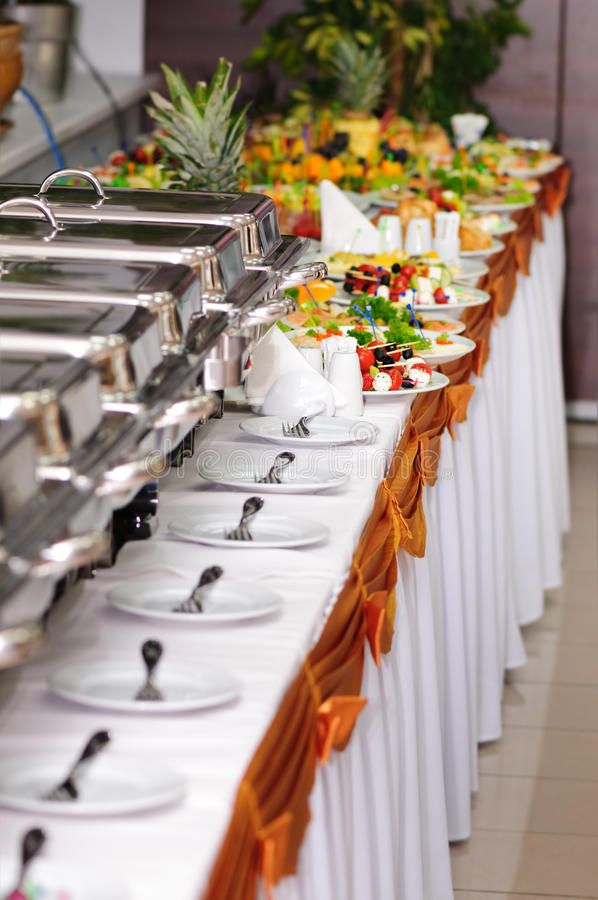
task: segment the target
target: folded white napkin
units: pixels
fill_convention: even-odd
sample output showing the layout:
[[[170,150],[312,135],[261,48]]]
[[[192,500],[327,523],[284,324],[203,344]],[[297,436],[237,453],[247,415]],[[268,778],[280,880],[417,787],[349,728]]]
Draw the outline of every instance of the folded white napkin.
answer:
[[[251,404],[257,407],[262,405],[267,397],[278,405],[284,398],[275,397],[275,385],[280,382],[288,399],[288,411],[277,410],[276,414],[295,414],[304,400],[314,406],[321,402],[324,406],[325,414],[332,415],[336,405],[340,405],[343,401],[325,378],[318,374],[280,329],[275,326],[269,330],[253,349],[252,356],[252,363],[245,380],[246,397]],[[290,382],[292,374],[296,376],[295,388]],[[302,408],[298,415],[307,414]]]
[[[320,185],[321,217],[322,233],[321,248],[323,253],[330,254],[337,252],[378,253],[381,247],[381,236],[379,231],[353,203],[331,181],[323,180]]]

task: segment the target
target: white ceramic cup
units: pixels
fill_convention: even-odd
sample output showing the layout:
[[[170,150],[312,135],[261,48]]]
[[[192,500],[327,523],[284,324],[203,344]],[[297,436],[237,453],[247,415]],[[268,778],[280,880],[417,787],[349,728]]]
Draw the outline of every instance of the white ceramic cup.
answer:
[[[381,235],[381,252],[393,252],[402,249],[402,235],[401,222],[399,216],[390,214],[380,216],[378,227]]]
[[[406,252],[411,256],[426,255],[432,251],[432,227],[431,220],[423,218],[415,218],[410,220],[408,224],[405,245]]]
[[[329,366],[328,381],[342,394],[346,402],[335,410],[335,415],[340,414],[345,417],[354,418],[362,416],[364,407],[362,391],[362,377],[357,352],[349,352],[337,351],[332,354]]]
[[[298,347],[299,351],[302,356],[310,366],[313,369],[320,375],[324,375],[323,357],[321,349],[317,347]]]
[[[488,124],[488,119],[484,114],[468,113],[452,115],[451,120],[451,124],[457,145],[467,147],[480,140]]]

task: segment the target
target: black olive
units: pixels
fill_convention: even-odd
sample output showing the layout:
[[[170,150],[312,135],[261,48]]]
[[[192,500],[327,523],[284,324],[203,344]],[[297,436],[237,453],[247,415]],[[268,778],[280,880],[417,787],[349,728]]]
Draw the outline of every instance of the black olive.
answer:
[[[409,156],[409,152],[404,148],[399,148],[395,153],[395,160],[403,164],[406,162]]]
[[[385,354],[382,360],[381,359],[382,364],[387,365],[394,365],[396,364],[396,360],[391,356],[389,354],[385,353]]]
[[[346,280],[343,284],[343,288],[345,292],[350,293],[352,293],[353,289],[353,282],[349,280]]]
[[[412,380],[408,378],[404,378],[402,381],[402,388],[407,389],[413,388],[415,386],[415,382]]]
[[[343,151],[348,147],[349,141],[349,134],[345,132],[337,132],[334,136],[332,143],[339,151]]]
[[[413,353],[413,349],[409,348],[407,348],[402,351],[402,354],[403,358],[407,360],[412,358],[414,354]]]
[[[375,347],[374,350],[374,356],[377,361],[382,362],[387,355],[386,349],[382,347]]]
[[[393,274],[399,274],[401,270],[401,265],[398,263],[394,263],[392,266],[391,270]]]
[[[382,275],[382,276],[380,280],[381,285],[388,286],[390,286],[390,275],[386,274]]]

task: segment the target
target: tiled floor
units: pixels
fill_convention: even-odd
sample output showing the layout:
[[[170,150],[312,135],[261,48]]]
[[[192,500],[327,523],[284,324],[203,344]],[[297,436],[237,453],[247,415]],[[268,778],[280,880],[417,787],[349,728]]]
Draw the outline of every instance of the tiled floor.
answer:
[[[474,802],[474,830],[471,840],[451,848],[456,900],[552,900],[598,898],[598,448],[584,439],[570,448],[573,528],[565,543],[564,588],[547,596],[546,613],[542,621],[524,629],[529,665],[511,674],[504,695],[504,733],[501,741],[480,748],[480,790]]]

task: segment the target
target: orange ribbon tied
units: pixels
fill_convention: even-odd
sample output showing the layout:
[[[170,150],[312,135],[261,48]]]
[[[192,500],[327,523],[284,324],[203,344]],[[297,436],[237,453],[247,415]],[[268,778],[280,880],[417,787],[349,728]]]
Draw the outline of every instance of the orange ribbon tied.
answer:
[[[465,422],[467,417],[467,411],[470,400],[475,390],[475,386],[469,383],[447,386],[446,391],[451,409],[447,425],[451,438],[456,440],[455,423]]]
[[[270,900],[274,898],[273,888],[282,878],[285,874],[285,866],[287,858],[292,820],[291,812],[284,812],[268,824],[259,829],[256,836],[259,859],[259,866],[264,884],[266,897]]]
[[[317,753],[321,763],[326,764],[332,749],[343,750],[348,743],[356,723],[357,718],[367,702],[366,698],[359,696],[334,696],[321,703],[318,709],[316,726],[317,730],[316,741]]]

